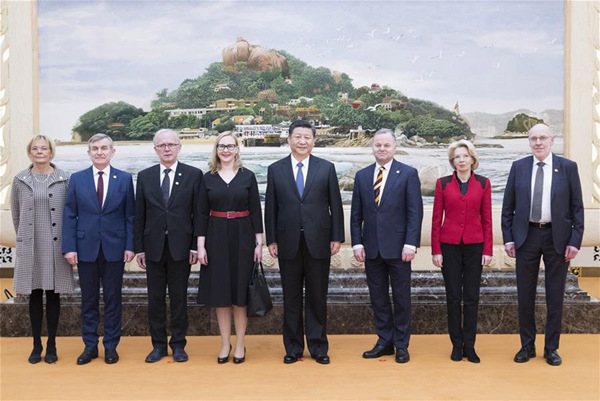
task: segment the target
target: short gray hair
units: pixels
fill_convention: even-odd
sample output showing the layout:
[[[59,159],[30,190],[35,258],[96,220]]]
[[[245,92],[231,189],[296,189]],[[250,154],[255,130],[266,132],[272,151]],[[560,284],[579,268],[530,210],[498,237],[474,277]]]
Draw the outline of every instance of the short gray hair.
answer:
[[[160,130],[156,132],[153,138],[153,142],[156,146],[157,140],[157,139],[160,135],[168,133],[172,133],[177,139],[177,142],[180,143],[180,139],[178,133],[174,131],[171,129],[160,129]]]
[[[109,142],[111,148],[113,148],[113,142],[112,138],[105,134],[101,133],[96,133],[98,134],[94,134],[88,141],[88,148],[94,143],[104,139],[107,139]]]
[[[396,140],[396,136],[394,131],[388,128],[381,128],[375,132],[373,136],[381,135],[386,134],[390,134],[394,140]]]
[[[539,123],[530,128],[528,132],[529,135],[537,133],[542,133],[546,134],[550,136],[554,136],[551,131],[548,125],[547,125],[543,123]]]

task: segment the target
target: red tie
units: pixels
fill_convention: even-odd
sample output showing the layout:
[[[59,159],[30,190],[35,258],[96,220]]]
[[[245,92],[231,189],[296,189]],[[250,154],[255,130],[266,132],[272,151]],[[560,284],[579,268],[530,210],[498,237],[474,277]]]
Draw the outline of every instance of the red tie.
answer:
[[[99,170],[98,175],[97,195],[97,196],[100,207],[102,209],[104,191],[103,178],[102,179],[103,172]]]

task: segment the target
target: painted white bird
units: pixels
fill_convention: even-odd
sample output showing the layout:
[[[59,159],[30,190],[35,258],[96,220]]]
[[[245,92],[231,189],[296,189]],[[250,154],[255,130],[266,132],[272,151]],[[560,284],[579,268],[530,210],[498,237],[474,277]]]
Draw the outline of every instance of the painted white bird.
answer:
[[[421,57],[419,55],[418,55],[413,58],[408,60],[413,64]]]

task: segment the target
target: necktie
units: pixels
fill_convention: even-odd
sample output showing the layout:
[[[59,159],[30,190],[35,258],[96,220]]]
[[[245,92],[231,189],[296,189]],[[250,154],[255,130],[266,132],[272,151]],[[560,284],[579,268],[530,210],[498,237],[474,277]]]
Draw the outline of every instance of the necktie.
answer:
[[[542,201],[543,187],[544,175],[543,166],[546,164],[543,162],[537,162],[538,168],[536,172],[533,195],[531,214],[532,221],[537,222],[541,221],[542,209]]]
[[[380,199],[382,181],[383,177],[383,172],[385,168],[386,167],[380,166],[378,174],[374,183],[374,189],[375,203],[378,204]]]
[[[303,172],[302,171],[303,163],[299,162],[297,165],[298,168],[297,173],[296,180],[296,184],[300,197],[302,197],[303,196],[304,184]]]
[[[105,174],[101,171],[99,171],[98,174],[97,193],[97,197],[100,207],[101,209],[103,205],[104,189],[103,180],[102,175]]]
[[[167,206],[169,198],[170,183],[170,179],[169,174],[172,170],[168,168],[163,171],[165,175],[161,186],[163,198],[164,205]]]

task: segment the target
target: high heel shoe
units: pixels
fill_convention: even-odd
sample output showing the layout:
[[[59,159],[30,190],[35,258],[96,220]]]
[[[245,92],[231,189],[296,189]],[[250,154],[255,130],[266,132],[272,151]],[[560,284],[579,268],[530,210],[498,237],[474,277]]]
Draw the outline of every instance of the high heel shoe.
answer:
[[[229,354],[231,353],[232,347],[230,344],[230,349],[228,355],[225,357],[218,357],[217,360],[218,364],[223,364],[228,362],[229,360]]]
[[[244,347],[244,356],[239,358],[234,355],[233,359],[233,363],[236,364],[240,364],[244,362],[245,362],[246,351],[246,347]]]

